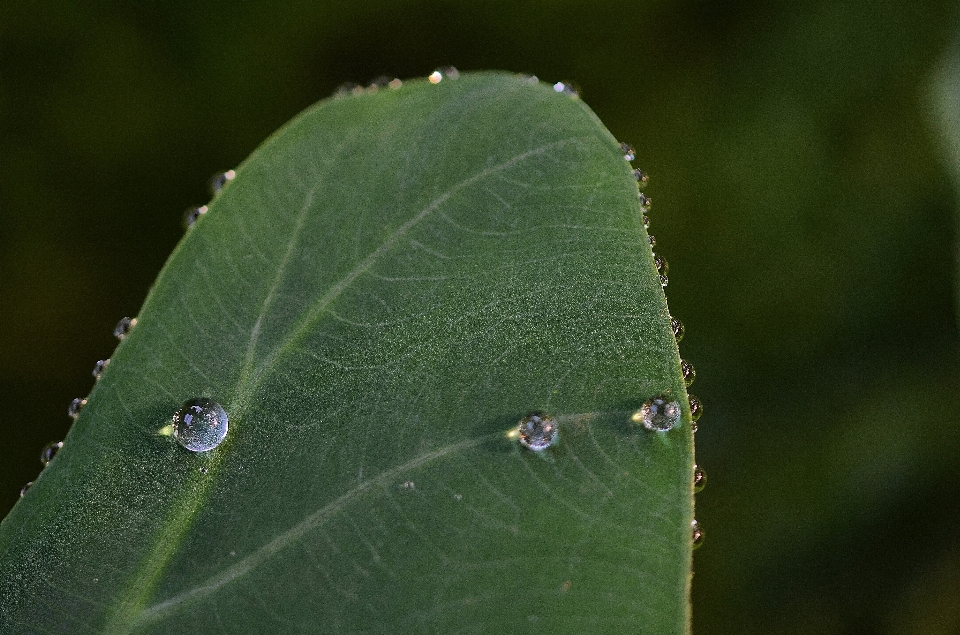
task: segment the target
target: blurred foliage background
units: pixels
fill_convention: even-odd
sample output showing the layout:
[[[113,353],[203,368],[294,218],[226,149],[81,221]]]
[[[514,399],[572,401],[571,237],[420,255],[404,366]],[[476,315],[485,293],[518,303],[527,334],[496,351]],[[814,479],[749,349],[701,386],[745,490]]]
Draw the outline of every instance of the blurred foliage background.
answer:
[[[181,232],[181,211],[207,199],[207,177],[236,165],[278,126],[346,81],[364,83],[381,74],[409,79],[450,63],[464,71],[493,68],[532,73],[547,81],[574,80],[586,101],[619,139],[635,144],[639,165],[649,173],[657,251],[670,261],[670,310],[687,325],[680,352],[698,369],[693,391],[706,404],[696,448],[710,481],[696,501],[706,545],[695,554],[694,629],[695,634],[960,633],[960,545],[952,538],[960,522],[956,461],[960,445],[960,360],[954,287],[957,201],[937,123],[933,84],[945,55],[956,49],[960,12],[949,0],[916,2],[808,0],[726,3],[696,0],[635,2],[400,0],[311,3],[276,0],[255,3],[43,0],[0,4],[0,392],[0,517],[16,502],[21,485],[37,476],[41,447],[66,435],[68,401],[89,392],[94,361],[110,356],[115,341],[110,333],[120,316],[134,315]]]

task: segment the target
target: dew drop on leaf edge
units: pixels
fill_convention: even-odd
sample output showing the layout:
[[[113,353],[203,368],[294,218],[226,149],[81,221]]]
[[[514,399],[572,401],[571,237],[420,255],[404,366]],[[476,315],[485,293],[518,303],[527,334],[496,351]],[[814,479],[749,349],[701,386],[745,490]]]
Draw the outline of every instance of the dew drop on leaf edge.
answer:
[[[113,335],[119,340],[123,340],[136,325],[137,323],[137,318],[123,317],[118,323],[113,332]]]
[[[658,395],[647,400],[633,415],[631,419],[636,423],[640,423],[648,430],[661,432],[670,430],[677,425],[680,420],[681,410],[679,403],[663,395]]]
[[[702,491],[706,485],[707,477],[705,471],[697,465],[695,465],[694,470],[693,489],[695,493]]]
[[[691,533],[692,545],[693,549],[699,548],[702,544],[704,539],[704,535],[701,529],[698,521],[695,518],[691,523]]]
[[[201,397],[186,401],[173,417],[173,436],[182,447],[194,452],[202,452],[211,450],[220,445],[225,438],[228,430],[228,418],[226,412],[217,402],[211,399]]]
[[[102,360],[97,361],[92,372],[92,375],[98,382],[106,368],[110,362],[110,358]]]
[[[45,467],[51,462],[55,455],[63,445],[63,441],[58,441],[47,444],[42,450],[40,456],[40,462]]]
[[[691,363],[685,360],[681,359],[680,363],[682,376],[685,384],[688,387],[693,384],[696,377],[696,373],[695,369]]]
[[[519,441],[525,447],[534,451],[542,451],[548,448],[556,441],[557,433],[557,424],[555,419],[549,415],[541,412],[533,412],[524,417],[519,424]]]
[[[74,398],[71,402],[67,409],[67,413],[69,417],[75,420],[79,417],[80,412],[87,403],[87,399],[83,398]]]

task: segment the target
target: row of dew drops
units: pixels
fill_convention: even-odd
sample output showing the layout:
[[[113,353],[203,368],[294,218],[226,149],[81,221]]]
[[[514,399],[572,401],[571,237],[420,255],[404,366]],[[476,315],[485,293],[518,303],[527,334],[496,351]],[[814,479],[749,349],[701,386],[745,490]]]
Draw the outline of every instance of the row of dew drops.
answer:
[[[228,415],[215,400],[201,397],[188,400],[174,413],[172,434],[179,444],[192,452],[204,452],[216,448],[225,439],[228,429]],[[649,398],[631,417],[631,421],[652,432],[666,432],[676,427],[681,420],[682,408],[676,400],[662,394]],[[531,412],[522,418],[514,432],[521,446],[534,452],[543,452],[558,441],[558,422],[553,416],[542,412]],[[402,86],[402,80],[383,76],[373,80],[366,87],[351,83],[341,85],[333,95],[338,98],[385,89],[396,89]],[[651,200],[641,191],[648,181],[648,175],[638,167],[632,171],[636,181],[644,228],[649,229]],[[213,176],[210,182],[211,193],[215,196],[237,175],[233,169]],[[454,80],[460,78],[457,68],[450,66],[433,71],[426,79],[436,85],[445,79]],[[209,210],[206,205],[189,207],[183,214],[184,225],[189,228]],[[137,318],[124,317],[116,326],[113,334],[122,341],[137,324]],[[654,260],[662,288],[668,285],[668,264],[665,258],[654,252]],[[704,407],[697,397],[689,395],[689,406],[694,433]],[[579,90],[571,82],[557,82],[552,85],[554,91],[572,98],[579,98]],[[62,440],[44,446],[40,458],[45,468],[63,445]],[[685,385],[689,387],[696,377],[696,370],[688,361],[681,359],[681,372]],[[706,473],[695,464],[693,478],[693,490],[700,493],[706,483]],[[67,414],[75,420],[87,402],[87,398],[75,398],[68,407]],[[691,522],[693,547],[697,548],[703,543],[703,533],[697,520]],[[678,344],[684,336],[684,326],[679,319],[671,317],[671,327]],[[92,374],[97,382],[109,364],[111,359],[97,360]],[[633,147],[622,142],[620,146],[625,160],[632,163],[637,158]],[[520,75],[528,83],[539,83],[539,79],[531,75]],[[648,237],[651,248],[656,247],[656,239],[651,233]],[[28,482],[21,491],[21,498],[34,482]]]
[[[680,403],[668,396],[661,394],[650,398],[629,418],[633,423],[642,425],[646,430],[659,433],[671,430],[680,423],[682,412]],[[517,438],[522,446],[535,452],[543,452],[558,441],[558,422],[553,416],[542,412],[531,412],[518,423]],[[644,228],[649,231],[651,200],[641,191],[648,181],[648,175],[637,167],[632,172],[638,186],[638,194]],[[697,423],[703,412],[702,402],[694,395],[688,393],[688,398],[693,432],[697,432]],[[653,255],[661,286],[666,289],[668,282],[668,263],[664,257],[654,251]],[[681,374],[686,387],[691,386],[696,377],[695,368],[688,360],[680,359]],[[706,486],[706,474],[698,465],[694,465],[693,490],[697,494]],[[694,519],[691,523],[692,547],[697,548],[703,543],[704,535],[698,521]],[[684,335],[684,326],[679,319],[671,316],[671,328],[678,345]],[[636,157],[635,149],[627,143],[621,143],[620,147],[625,160],[632,163]],[[579,92],[569,87],[570,83],[559,83],[553,86],[556,91],[576,97]],[[651,249],[656,246],[655,236],[649,233],[648,238]]]

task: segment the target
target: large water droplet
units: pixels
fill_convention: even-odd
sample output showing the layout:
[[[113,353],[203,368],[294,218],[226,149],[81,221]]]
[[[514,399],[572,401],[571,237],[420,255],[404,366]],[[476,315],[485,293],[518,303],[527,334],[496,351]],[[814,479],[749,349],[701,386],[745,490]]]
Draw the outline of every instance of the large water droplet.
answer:
[[[527,415],[519,422],[519,440],[524,447],[536,451],[543,451],[555,442],[557,434],[557,425],[554,418],[541,412],[536,412]]]
[[[693,489],[695,493],[703,490],[706,485],[707,477],[705,472],[698,465],[694,465],[694,474]]]
[[[637,423],[642,423],[649,431],[667,431],[676,426],[680,419],[681,411],[679,403],[663,395],[658,395],[646,401],[638,411],[633,414],[632,420]]]
[[[55,455],[63,445],[62,440],[57,442],[53,442],[45,446],[41,452],[40,459],[41,464],[45,467],[50,463]]]
[[[87,399],[83,398],[74,398],[68,407],[67,412],[68,416],[73,419],[77,419],[81,410],[87,404]]]
[[[695,369],[691,363],[682,359],[680,363],[682,376],[686,386],[690,386],[694,381],[696,377],[696,373]]]
[[[620,147],[623,153],[624,159],[629,162],[633,161],[636,155],[634,149],[630,144],[624,142],[620,142]]]
[[[695,519],[691,521],[692,539],[692,543],[693,549],[697,549],[702,545],[704,538],[703,532],[700,528],[698,521]]]
[[[682,340],[685,333],[684,326],[680,320],[674,317],[675,318],[671,318],[671,326],[675,339],[678,343]]]
[[[208,451],[217,447],[224,439],[228,430],[228,417],[222,407],[216,402],[207,398],[197,398],[186,401],[173,417],[173,434],[178,443],[187,449],[196,452]]]
[[[98,382],[106,368],[110,364],[110,359],[105,359],[97,361],[94,368],[92,372],[92,375]]]
[[[703,406],[701,402],[698,398],[693,395],[688,395],[689,399],[689,404],[691,415],[691,419],[695,422],[699,420],[702,415],[703,411]]]
[[[183,222],[185,227],[188,228],[192,226],[199,218],[201,216],[207,213],[209,207],[205,206],[192,207],[185,209],[183,216]]]
[[[231,169],[217,174],[212,177],[209,182],[209,188],[212,195],[216,195],[231,181],[236,177],[236,171]]]
[[[137,318],[123,317],[118,323],[113,332],[113,336],[122,341],[137,324]]]
[[[33,484],[32,480],[31,482],[27,482],[22,488],[20,492],[20,497],[23,497],[26,493],[29,488],[33,485]]]

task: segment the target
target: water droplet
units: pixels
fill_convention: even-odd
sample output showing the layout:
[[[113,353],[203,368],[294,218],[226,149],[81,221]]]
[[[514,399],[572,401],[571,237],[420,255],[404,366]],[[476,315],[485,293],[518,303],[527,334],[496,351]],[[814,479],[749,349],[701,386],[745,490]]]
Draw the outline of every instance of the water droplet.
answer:
[[[641,192],[638,196],[639,201],[641,206],[645,211],[649,211],[652,204],[652,200]]]
[[[388,88],[395,90],[401,88],[403,83],[401,79],[397,78],[393,78],[387,84]]]
[[[643,214],[642,217],[643,224],[645,229],[649,229],[650,225],[650,218],[647,214]]]
[[[198,219],[208,211],[208,207],[204,205],[205,206],[192,207],[185,209],[183,216],[183,222],[185,227],[188,228],[192,226]]]
[[[67,412],[68,416],[75,420],[78,418],[80,412],[87,402],[87,399],[83,398],[74,398],[68,407]]]
[[[641,169],[638,168],[633,170],[633,175],[636,180],[641,186],[648,182],[648,175]]]
[[[689,387],[694,382],[696,375],[695,369],[691,363],[682,359],[680,363],[682,375],[685,385]]]
[[[363,91],[363,88],[357,84],[352,82],[345,82],[339,86],[334,93],[334,97],[344,97],[357,94]]]
[[[110,359],[105,359],[97,361],[94,368],[92,372],[92,375],[98,382],[106,368],[110,364]]]
[[[691,521],[692,539],[692,544],[694,550],[698,548],[703,544],[704,535],[699,525],[698,521],[695,519]]]
[[[560,81],[553,84],[553,89],[558,93],[564,94],[571,97],[579,97],[581,91],[571,82]]]
[[[650,234],[649,236],[648,234],[648,241],[651,247],[657,246],[656,245],[656,238],[654,235]]]
[[[438,70],[432,73],[427,77],[428,81],[433,84],[437,84],[441,82],[443,78],[442,73]]]
[[[411,481],[405,481],[400,486],[402,489],[411,490],[415,489],[415,482]]]
[[[637,423],[642,423],[646,429],[653,431],[667,431],[676,426],[680,419],[681,411],[679,403],[663,395],[658,395],[646,401],[638,411],[633,414],[632,420]]]
[[[372,80],[368,85],[367,88],[368,91],[374,91],[379,89],[388,87],[392,79],[387,76],[381,75]]]
[[[26,493],[29,488],[33,485],[33,484],[32,480],[31,482],[27,482],[22,488],[20,492],[20,497],[23,497]]]
[[[555,442],[557,434],[557,425],[554,418],[544,413],[536,412],[527,415],[519,422],[519,441],[524,447],[536,451],[542,451],[549,447]]]
[[[694,477],[693,488],[694,492],[699,492],[703,490],[706,485],[707,477],[705,472],[698,465],[694,465]]]
[[[689,404],[691,415],[691,419],[695,422],[699,420],[702,415],[703,411],[703,406],[699,399],[693,395],[688,395],[689,399]]]
[[[200,473],[205,475],[209,471],[207,467],[200,467],[199,470]]]
[[[539,84],[539,78],[535,75],[523,73],[518,74],[518,78],[530,84]]]
[[[665,258],[657,254],[654,254],[654,259],[656,268],[658,272],[665,275],[668,273],[669,267],[668,263]]]
[[[113,335],[119,340],[123,340],[136,325],[138,320],[135,318],[123,317],[118,323],[113,332]]]
[[[231,169],[215,175],[209,180],[209,188],[212,195],[216,195],[231,181],[237,176],[235,170]]]
[[[624,142],[620,142],[620,147],[623,153],[624,159],[629,162],[634,160],[636,155],[634,149],[630,144]]]
[[[228,428],[228,417],[222,407],[216,402],[207,398],[197,398],[186,401],[173,417],[173,436],[184,448],[196,452],[208,451],[217,447],[225,438]]]
[[[451,80],[455,80],[459,78],[460,74],[457,68],[453,66],[440,67],[439,71],[443,76],[443,77]]]
[[[683,338],[685,333],[684,326],[680,320],[674,317],[675,318],[671,318],[671,326],[675,339],[679,343]]]
[[[666,288],[668,285],[668,278],[665,274],[661,274],[659,275],[659,279],[661,286],[661,287]]]
[[[41,452],[40,459],[41,464],[45,467],[50,463],[57,452],[63,445],[62,440],[57,442],[53,442],[45,446]]]
[[[460,501],[461,501],[463,497],[462,494],[458,493],[455,493],[454,496],[455,500]]]

